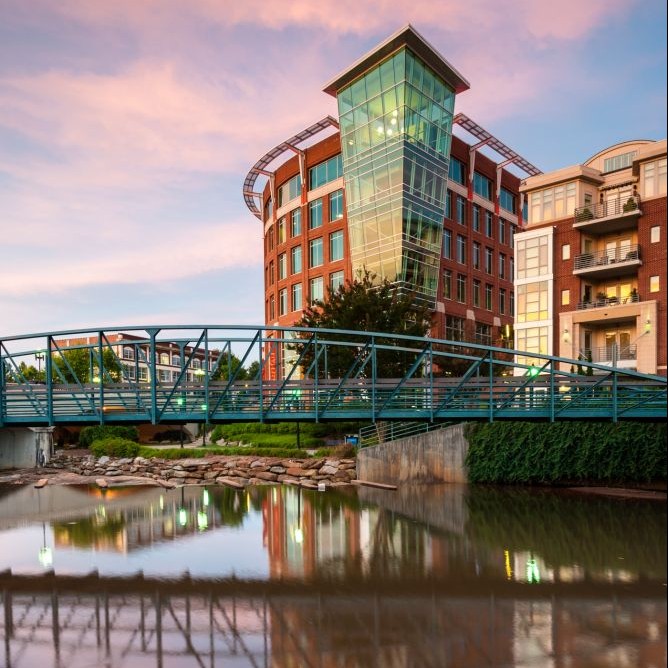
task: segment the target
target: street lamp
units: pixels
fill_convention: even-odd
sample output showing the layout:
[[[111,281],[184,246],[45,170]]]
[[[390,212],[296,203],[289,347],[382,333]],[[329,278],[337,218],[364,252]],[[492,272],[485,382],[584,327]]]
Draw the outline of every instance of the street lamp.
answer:
[[[38,364],[38,372],[41,373],[41,364],[45,357],[45,351],[40,351],[35,354],[35,358]]]
[[[202,382],[204,378],[206,372],[203,368],[199,368],[193,373],[197,376],[199,381]],[[205,416],[205,420],[202,426],[202,447],[204,447],[206,443],[206,414]],[[202,411],[207,411],[208,407],[205,401],[201,406]]]

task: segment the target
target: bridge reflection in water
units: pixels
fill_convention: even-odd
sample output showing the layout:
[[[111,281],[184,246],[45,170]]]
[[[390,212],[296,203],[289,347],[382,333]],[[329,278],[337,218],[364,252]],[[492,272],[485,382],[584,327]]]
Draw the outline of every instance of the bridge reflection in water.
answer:
[[[338,494],[277,487],[236,490],[194,487],[166,492],[156,489],[110,490],[105,496],[87,489],[45,488],[50,497],[28,487],[0,495],[0,571],[3,613],[0,619],[1,664],[8,668],[104,666],[133,668],[147,666],[348,666],[353,667],[436,666],[664,666],[666,631],[665,584],[666,578],[665,505],[644,501],[624,501],[557,494],[443,487],[404,489],[392,494],[369,490]],[[25,554],[37,554],[42,545],[51,549],[53,571],[36,572]],[[144,565],[144,574],[136,574],[137,560]],[[49,535],[42,531],[42,521],[49,522]],[[27,532],[32,543],[22,552]]]

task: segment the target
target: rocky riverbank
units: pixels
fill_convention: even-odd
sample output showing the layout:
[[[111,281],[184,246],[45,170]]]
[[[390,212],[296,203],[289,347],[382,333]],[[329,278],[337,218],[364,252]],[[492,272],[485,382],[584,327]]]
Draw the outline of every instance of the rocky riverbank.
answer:
[[[215,456],[175,460],[167,460],[156,458],[112,458],[104,456],[97,459],[91,455],[73,455],[65,452],[56,454],[40,477],[47,477],[47,473],[67,472],[78,479],[93,480],[102,478],[110,485],[130,482],[134,479],[141,479],[165,486],[200,484],[221,484],[236,487],[259,484],[277,483],[297,485],[308,488],[318,488],[319,484],[329,488],[349,485],[356,476],[355,459],[314,458],[306,459],[290,459],[274,457],[234,456]],[[37,471],[32,469],[33,478]]]

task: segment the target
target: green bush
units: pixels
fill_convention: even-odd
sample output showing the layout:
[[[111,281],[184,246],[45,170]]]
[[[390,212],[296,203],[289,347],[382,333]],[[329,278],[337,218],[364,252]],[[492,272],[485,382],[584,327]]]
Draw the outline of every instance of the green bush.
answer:
[[[119,426],[97,425],[95,426],[85,427],[80,431],[79,438],[79,446],[88,448],[95,441],[114,437],[137,442],[139,439],[139,434],[137,428],[133,426]]]
[[[205,457],[211,455],[216,455],[270,457],[276,457],[298,459],[310,457],[305,451],[294,448],[287,449],[283,448],[231,447],[201,448],[190,448],[186,449],[178,448],[153,448],[149,446],[140,446],[138,455],[147,458],[156,458],[174,460],[174,459],[195,458]]]
[[[559,422],[555,423],[497,422],[490,424],[469,425],[466,432],[469,443],[467,462],[469,481],[474,482],[521,484],[573,482],[627,483],[634,482],[665,481],[667,476],[666,439],[666,424],[629,422],[612,423],[604,422]]]
[[[140,450],[139,444],[131,440],[117,437],[111,437],[95,440],[90,446],[90,450],[95,457],[107,456],[114,457],[136,457]]]

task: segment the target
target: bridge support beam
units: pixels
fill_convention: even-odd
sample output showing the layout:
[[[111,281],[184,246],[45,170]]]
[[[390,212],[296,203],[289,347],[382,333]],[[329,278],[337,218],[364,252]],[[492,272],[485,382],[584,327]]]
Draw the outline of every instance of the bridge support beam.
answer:
[[[39,427],[35,428],[0,428],[0,469],[28,468],[42,466],[50,460],[53,450],[53,427]]]
[[[372,482],[391,483],[434,483],[439,482],[468,483],[465,461],[469,446],[464,434],[464,423],[449,427],[415,435],[370,447],[362,448],[357,454],[357,474],[359,479]]]

